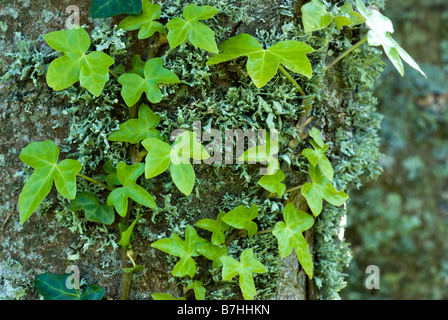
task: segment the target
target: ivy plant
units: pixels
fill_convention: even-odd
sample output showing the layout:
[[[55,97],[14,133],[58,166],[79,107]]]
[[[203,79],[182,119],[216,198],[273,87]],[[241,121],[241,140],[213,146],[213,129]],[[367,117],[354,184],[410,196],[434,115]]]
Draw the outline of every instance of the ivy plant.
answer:
[[[216,54],[218,50],[216,43],[214,33],[209,27],[198,21],[209,19],[213,17],[217,13],[218,9],[211,6],[198,6],[191,3],[184,8],[183,13],[183,18],[179,17],[171,19],[166,25],[169,31],[167,37],[170,46],[173,50],[187,39],[194,46]]]
[[[77,195],[76,199],[70,202],[69,209],[73,211],[79,211],[81,210],[85,212],[85,218],[89,221],[101,223],[106,225],[110,225],[114,222],[115,218],[115,213],[113,207],[106,204],[102,205],[99,202],[96,196],[92,192],[83,191]]]
[[[59,153],[59,149],[55,143],[51,140],[47,140],[42,142],[34,142],[25,147],[19,155],[20,160],[24,163],[35,169],[34,173],[29,177],[22,190],[19,197],[19,212],[21,225],[25,222],[49,193],[52,187],[54,181],[57,191],[64,197],[68,199],[75,199],[76,195],[76,175],[82,168],[81,164],[77,160],[67,159],[63,160],[58,163]]]
[[[109,67],[114,64],[113,58],[103,52],[93,51],[87,54],[91,43],[88,33],[83,28],[75,28],[67,30],[51,32],[45,35],[45,39],[49,46],[56,50],[64,53],[64,55],[52,61],[49,66],[46,77],[48,85],[57,91],[65,89],[77,82],[95,96],[99,96],[109,78]]]
[[[96,285],[89,285],[82,289],[83,290],[73,288],[69,289],[67,283],[72,275],[68,274],[61,275],[52,273],[42,273],[44,274],[37,275],[34,281],[35,287],[45,300],[101,300],[104,295],[105,291],[103,288]]]
[[[246,33],[242,33],[227,40],[220,44],[219,48],[222,53],[214,56],[207,61],[207,65],[212,65],[235,59],[244,56],[248,57],[246,65],[247,71],[257,88],[261,88],[275,76],[279,68],[284,70],[280,63],[295,73],[301,74],[311,79],[312,74],[312,69],[311,64],[306,55],[314,51],[310,46],[302,42],[292,40],[282,41],[274,45],[267,49],[263,48],[256,38]]]
[[[161,6],[157,4],[153,4],[148,0],[142,0],[142,13],[133,16],[131,15],[125,18],[119,23],[118,27],[124,30],[129,31],[140,29],[138,35],[138,39],[145,39],[150,37],[156,32],[163,34],[167,34],[165,27],[161,23],[157,21],[161,16]]]

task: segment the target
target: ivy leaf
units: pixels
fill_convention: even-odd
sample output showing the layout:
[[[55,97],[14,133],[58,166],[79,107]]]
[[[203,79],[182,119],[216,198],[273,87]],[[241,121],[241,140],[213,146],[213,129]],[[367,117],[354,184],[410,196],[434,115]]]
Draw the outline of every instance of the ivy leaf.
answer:
[[[138,55],[136,55],[131,58],[131,63],[132,69],[128,72],[133,73],[134,73],[142,77],[142,78],[146,77],[144,75],[145,62],[142,61],[140,56]]]
[[[366,22],[363,16],[353,10],[351,4],[348,3],[340,8],[336,8],[341,12],[333,14],[328,11],[326,6],[319,0],[312,0],[312,1],[302,6],[301,10],[302,12],[302,21],[305,32],[312,32],[326,28],[334,20],[339,30],[344,26],[352,26]]]
[[[257,88],[261,88],[274,77],[277,72],[280,63],[292,71],[303,75],[309,78],[312,76],[312,69],[311,64],[306,55],[314,51],[313,48],[302,42],[292,40],[282,41],[265,50],[254,37],[246,33],[242,33],[227,40],[220,44],[219,48],[222,53],[212,57],[206,64],[211,65],[227,61],[243,56],[248,56],[246,67],[249,75]]]
[[[89,12],[89,18],[103,18],[125,14],[138,14],[142,9],[142,0],[93,0]]]
[[[115,214],[112,206],[104,205],[100,205],[96,196],[90,192],[84,191],[77,195],[76,199],[71,202],[68,208],[73,211],[78,211],[82,210],[85,212],[85,216],[88,221],[97,222],[107,225],[111,225],[115,219]]]
[[[213,261],[212,267],[215,268],[222,266],[222,262],[221,262],[220,258],[228,255],[226,246],[224,245],[215,245],[211,243],[205,243],[197,248],[196,251],[208,259]]]
[[[403,77],[404,73],[404,68],[401,58],[412,67],[421,73],[426,78],[425,73],[420,68],[413,58],[392,38],[391,34],[394,30],[392,22],[378,11],[370,8],[366,8],[363,2],[359,0],[356,0],[357,9],[358,9],[362,16],[366,18],[367,27],[370,29],[367,35],[367,41],[370,46],[382,46],[387,56],[398,71]]]
[[[124,19],[119,23],[118,27],[124,30],[129,31],[140,29],[138,35],[138,39],[145,39],[150,37],[156,32],[166,34],[166,31],[163,25],[159,22],[155,21],[161,17],[161,6],[157,4],[153,4],[148,0],[142,0],[142,13],[135,16],[129,16]]]
[[[130,107],[137,103],[144,91],[148,99],[152,103],[157,103],[161,101],[162,97],[162,93],[158,86],[161,82],[163,84],[178,83],[179,80],[175,73],[162,67],[163,62],[161,58],[154,58],[146,61],[144,69],[144,77],[135,73],[129,73],[121,75],[118,79],[118,81],[122,86],[121,94],[126,104]]]
[[[265,189],[272,193],[277,193],[279,197],[282,197],[284,193],[286,190],[286,185],[282,183],[281,182],[285,179],[285,175],[282,170],[278,169],[276,173],[272,175],[264,175],[257,183]]]
[[[229,256],[220,257],[223,265],[222,274],[223,280],[228,280],[232,278],[237,275],[239,275],[239,285],[243,295],[244,299],[251,300],[255,297],[256,293],[256,289],[254,283],[253,277],[252,273],[263,273],[267,272],[266,268],[262,263],[255,259],[252,249],[247,249],[242,252],[240,258],[240,262]]]
[[[240,206],[230,211],[226,214],[221,217],[222,221],[235,228],[240,229],[246,229],[250,237],[254,235],[258,231],[258,227],[256,223],[251,220],[255,219],[258,215],[258,207],[254,204],[249,208],[244,206]]]
[[[142,215],[142,214],[135,219],[129,227],[127,227],[124,225],[120,223],[119,226],[121,238],[119,242],[118,243],[124,250],[128,250],[130,246],[130,244],[133,240],[134,238],[134,234],[133,230],[134,230],[136,224]],[[132,270],[130,273],[135,270]]]
[[[357,25],[362,24],[366,22],[366,19],[359,13],[353,10],[351,3],[347,3],[341,7],[340,10],[340,14],[342,15],[338,15],[334,16],[333,20],[336,24],[338,28],[338,29],[342,29],[342,27],[347,26],[351,27]]]
[[[288,203],[285,208],[283,216],[285,222],[281,221],[277,222],[273,231],[273,235],[277,238],[279,246],[279,252],[281,257],[284,258],[291,254],[292,250],[294,249],[297,255],[299,261],[305,271],[311,280],[313,273],[313,265],[312,256],[306,241],[302,233],[312,227],[314,223],[314,219],[308,214],[295,208],[294,204]]]
[[[189,275],[192,279],[196,272],[196,263],[192,257],[200,256],[200,253],[196,251],[197,248],[208,241],[198,236],[196,231],[191,225],[187,225],[185,233],[185,241],[181,240],[180,237],[175,234],[170,238],[161,239],[151,244],[151,246],[167,253],[181,258],[174,267],[172,271],[173,276],[181,277]]]
[[[313,0],[306,4],[301,7],[302,17],[302,21],[305,32],[310,32],[326,28],[333,20],[331,13],[327,11],[327,7],[319,0]]]
[[[325,200],[335,206],[340,206],[346,202],[348,198],[344,191],[337,191],[334,187],[324,175],[318,166],[314,166],[310,165],[309,170],[312,182],[308,182],[303,185],[301,190],[302,194],[305,198],[314,216],[316,216],[320,214],[322,210],[322,200]]]
[[[105,291],[104,289],[98,286],[94,285],[89,285],[81,291],[73,288],[68,290],[67,286],[67,281],[70,281],[71,274],[67,273],[67,274],[62,275],[51,273],[42,273],[44,274],[37,275],[34,281],[35,287],[45,300],[101,300],[104,295]]]
[[[217,13],[218,9],[211,6],[198,6],[194,4],[188,4],[183,11],[183,16],[185,19],[178,17],[171,20],[166,25],[169,30],[167,37],[170,47],[175,48],[188,38],[188,39],[193,46],[200,48],[213,53],[218,53],[214,33],[209,27],[198,21],[208,19],[212,17]]]
[[[112,188],[116,185],[120,185],[120,183],[118,180],[116,172],[117,172],[116,168],[113,166],[111,161],[109,160],[103,165],[103,169],[105,173],[107,173],[105,180],[107,184],[110,188]]]
[[[196,222],[195,226],[212,232],[211,241],[211,243],[218,246],[224,243],[225,242],[225,238],[224,231],[226,231],[231,227],[223,221],[222,222],[222,218],[225,214],[225,212],[224,211],[219,213],[216,219],[217,220],[209,219],[202,219],[197,222]]]
[[[189,289],[193,289],[194,291],[195,296],[196,300],[205,300],[205,296],[206,290],[203,286],[203,282],[196,280],[190,280],[188,283],[187,288]]]
[[[194,170],[190,162],[190,157],[198,160],[203,159],[207,159],[209,155],[203,146],[196,141],[196,134],[189,131],[186,131],[177,137],[172,148],[169,144],[154,138],[149,138],[142,141],[142,144],[148,152],[145,161],[145,177],[148,179],[158,175],[169,168],[172,180],[178,189],[187,196],[191,194],[195,181],[195,175]]]
[[[172,294],[166,293],[154,293],[150,296],[155,300],[186,300],[186,298],[184,297],[180,297],[176,298],[171,295]]]
[[[155,208],[156,206],[155,202],[151,195],[143,188],[136,183],[136,179],[144,172],[145,168],[144,163],[137,163],[132,165],[128,165],[124,162],[120,162],[117,167],[117,177],[122,186],[113,190],[109,195],[107,199],[107,204],[111,206],[113,205],[120,216],[124,217],[126,215],[128,206],[128,199],[130,198],[144,206],[151,208]]]
[[[133,144],[137,144],[142,140],[148,138],[160,138],[160,132],[155,129],[160,122],[160,117],[153,112],[147,105],[143,104],[139,108],[138,115],[138,119],[130,119],[125,122],[121,124],[119,130],[112,132],[108,139],[110,141],[118,141],[127,142]]]
[[[321,171],[324,175],[329,181],[333,181],[334,171],[332,166],[325,154],[325,152],[328,148],[328,145],[323,142],[321,135],[319,130],[315,128],[311,128],[309,135],[313,138],[310,142],[314,149],[307,148],[302,151],[302,155],[304,155],[308,160],[310,164],[314,166],[318,165]]]
[[[278,155],[279,148],[278,144],[278,140],[274,140],[270,138],[270,136],[266,131],[266,134],[260,142],[259,140],[259,144],[246,150],[238,159],[240,161],[246,161],[250,163],[267,163],[267,172],[262,174],[271,175],[275,174],[279,167],[279,163],[277,159]]]
[[[82,28],[72,29],[52,32],[45,35],[45,39],[49,46],[58,51],[62,51],[64,55],[52,61],[49,66],[46,77],[48,85],[57,91],[63,90],[79,81],[81,86],[85,88],[95,96],[99,96],[103,89],[105,84],[109,79],[109,68],[114,62],[113,58],[102,52],[94,51],[86,55],[91,43],[88,33]]]
[[[19,199],[19,212],[21,225],[25,222],[49,193],[52,187],[54,181],[57,191],[64,197],[71,200],[76,198],[76,175],[83,168],[78,160],[66,159],[58,163],[59,153],[59,149],[55,143],[49,139],[43,142],[34,142],[25,147],[19,155],[20,160],[31,167],[35,169],[34,173],[31,175],[21,191]]]
[[[140,272],[144,270],[145,268],[145,266],[143,265],[135,265],[134,267],[130,268],[123,268],[122,271],[126,273],[131,274],[134,272]]]

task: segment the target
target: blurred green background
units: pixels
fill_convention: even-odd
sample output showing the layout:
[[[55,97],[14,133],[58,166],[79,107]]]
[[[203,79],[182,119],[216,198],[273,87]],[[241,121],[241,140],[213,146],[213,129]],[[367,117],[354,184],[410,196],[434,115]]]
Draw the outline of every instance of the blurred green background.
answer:
[[[352,192],[349,207],[348,226],[345,235],[353,250],[353,261],[346,270],[348,286],[340,292],[343,299],[448,299],[448,75],[448,0],[387,0],[384,13],[393,21],[395,29],[394,37],[420,65],[427,75],[428,80],[407,67],[403,79],[389,63],[376,85],[376,95],[379,99],[378,110],[384,116],[381,133],[382,139],[381,151],[383,155],[381,162],[384,171],[380,177],[358,191]],[[364,284],[368,275],[365,271],[368,265],[377,265],[380,270],[380,290],[368,290]]]

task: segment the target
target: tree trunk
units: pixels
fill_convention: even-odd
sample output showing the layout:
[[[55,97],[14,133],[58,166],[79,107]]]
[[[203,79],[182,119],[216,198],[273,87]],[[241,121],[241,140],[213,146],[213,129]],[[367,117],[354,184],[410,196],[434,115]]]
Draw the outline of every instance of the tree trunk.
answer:
[[[19,161],[18,156],[23,147],[34,141],[54,140],[62,151],[60,159],[69,158],[80,159],[86,173],[99,178],[103,175],[102,165],[109,160],[116,164],[128,155],[124,145],[106,141],[107,136],[129,117],[128,109],[121,100],[120,87],[114,78],[110,80],[101,96],[95,99],[77,84],[59,94],[46,85],[44,71],[54,57],[42,37],[49,32],[65,29],[66,9],[72,2],[64,0],[54,4],[42,0],[14,2],[0,0],[3,21],[0,26],[5,32],[0,41],[4,52],[15,52],[14,56],[0,55],[4,64],[2,73],[8,71],[12,77],[1,85],[0,107],[2,125],[0,129],[0,160],[2,164],[0,194],[0,297],[36,299],[40,296],[31,283],[35,276],[45,272],[63,273],[68,265],[76,265],[86,283],[94,283],[106,288],[106,299],[117,299],[122,291],[121,268],[130,263],[116,246],[119,236],[117,222],[108,228],[85,220],[84,215],[67,210],[68,201],[57,196],[54,189],[34,215],[23,226],[19,223],[17,204],[19,193],[31,171]],[[377,174],[378,141],[377,131],[380,119],[371,92],[371,84],[378,75],[380,61],[376,52],[363,48],[324,75],[321,66],[328,63],[349,46],[359,41],[359,29],[337,31],[335,27],[309,35],[301,29],[300,8],[307,1],[273,0],[242,1],[230,0],[194,0],[199,5],[214,5],[220,10],[215,18],[206,22],[215,32],[218,44],[231,36],[245,32],[255,36],[265,48],[279,41],[292,39],[306,42],[317,50],[310,55],[315,77],[309,80],[303,77],[297,78],[306,92],[315,102],[308,114],[304,114],[302,99],[285,77],[279,74],[263,89],[256,89],[247,76],[244,58],[216,66],[204,66],[211,55],[185,43],[168,57],[165,66],[175,72],[184,83],[166,86],[163,102],[149,106],[162,117],[161,126],[167,135],[177,128],[193,129],[194,121],[200,121],[203,128],[211,127],[223,132],[227,129],[279,129],[281,149],[280,155],[288,189],[308,180],[300,152],[305,143],[298,141],[298,149],[286,149],[290,139],[306,137],[304,121],[312,117],[311,124],[324,134],[324,140],[330,144],[329,157],[335,169],[335,181],[337,188],[347,190],[361,185],[361,177],[372,178]],[[133,249],[137,254],[136,263],[147,266],[145,271],[132,276],[128,299],[149,299],[152,292],[170,293],[177,297],[184,295],[184,283],[170,276],[175,260],[150,246],[153,241],[175,233],[182,234],[186,224],[192,225],[201,218],[214,218],[222,210],[228,211],[240,205],[258,204],[259,210],[259,229],[270,229],[281,219],[281,208],[291,200],[299,209],[310,212],[299,190],[284,199],[272,199],[257,185],[259,165],[195,165],[196,183],[193,194],[186,198],[175,188],[166,174],[154,182],[140,181],[156,199],[158,208],[153,211],[134,205],[131,220],[141,213],[145,214],[136,227]],[[340,236],[341,230],[340,221],[346,214],[345,209],[326,206],[314,225],[305,235],[313,254],[315,271],[313,280],[309,280],[294,254],[284,259],[279,259],[276,239],[271,233],[260,235],[256,238],[237,238],[231,247],[236,256],[250,245],[268,269],[267,273],[255,276],[259,299],[335,299],[344,285],[343,268],[349,261],[349,249]],[[129,55],[115,53],[115,59],[123,63],[128,71],[130,57],[138,53],[144,61],[152,55],[161,56],[167,49],[166,45],[154,50],[158,38],[138,41],[136,32],[128,32],[124,36],[103,26],[92,41],[110,51],[120,43],[130,43]],[[207,299],[242,298],[236,281],[224,281],[213,272],[207,279]],[[91,1],[83,0],[76,3],[80,9],[81,24],[100,27],[103,22],[111,29],[124,17],[88,20],[88,10]],[[187,1],[164,1],[161,23],[180,14]],[[108,193],[96,186],[78,179],[78,189],[94,191],[104,203]],[[198,258],[199,271],[207,275],[208,260]],[[330,1],[335,4],[349,1]]]

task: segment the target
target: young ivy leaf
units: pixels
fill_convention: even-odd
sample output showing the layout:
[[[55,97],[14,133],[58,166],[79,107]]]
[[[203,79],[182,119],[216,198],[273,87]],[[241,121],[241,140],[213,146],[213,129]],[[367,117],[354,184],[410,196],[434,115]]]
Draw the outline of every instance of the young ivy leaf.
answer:
[[[262,263],[255,259],[252,249],[245,249],[240,256],[240,262],[229,256],[220,257],[223,265],[222,274],[223,280],[231,280],[234,276],[239,275],[239,285],[243,295],[244,299],[251,300],[255,297],[256,293],[256,289],[254,284],[253,273],[263,273],[267,272],[266,268]]]
[[[327,178],[323,174],[319,167],[320,166],[314,166],[310,164],[309,168],[309,172],[311,177],[312,182],[308,182],[303,185],[301,189],[302,194],[305,198],[314,216],[318,216],[322,210],[322,201],[325,200],[335,206],[340,206],[346,202],[348,198],[344,191],[337,191]]]
[[[282,197],[284,193],[286,190],[286,185],[282,183],[281,182],[285,179],[285,175],[282,170],[278,169],[276,173],[272,175],[264,175],[257,183],[265,189],[272,193],[277,193],[279,197]]]
[[[20,154],[20,160],[31,167],[35,169],[34,173],[29,177],[22,190],[19,197],[19,212],[21,225],[25,222],[44,199],[50,191],[54,181],[57,191],[64,197],[71,200],[76,198],[76,175],[83,168],[78,160],[66,159],[58,163],[59,153],[59,149],[55,143],[49,139],[43,142],[34,142],[25,147]]]
[[[154,293],[150,296],[155,300],[186,300],[186,298],[184,297],[180,297],[176,298],[171,295],[172,294],[166,293]]]
[[[161,17],[161,6],[157,4],[153,4],[148,0],[142,0],[142,13],[134,16],[129,16],[124,19],[119,23],[118,27],[126,31],[130,31],[140,29],[138,35],[138,39],[145,39],[150,37],[156,32],[166,34],[166,31],[163,25],[159,22],[155,21]]]
[[[162,97],[162,93],[158,86],[159,83],[165,84],[178,83],[179,80],[175,73],[162,67],[163,62],[161,58],[154,58],[146,61],[144,69],[144,76],[142,76],[132,72],[121,75],[118,79],[118,81],[122,86],[121,94],[128,107],[133,106],[140,98],[143,92],[145,92],[148,99],[151,103],[157,103],[161,101]]]
[[[205,243],[197,248],[196,251],[208,259],[212,261],[213,261],[212,267],[214,268],[218,268],[223,265],[220,259],[220,258],[228,255],[227,249],[225,245],[220,245],[220,246],[212,244],[213,243]]]
[[[105,291],[103,288],[96,285],[89,285],[82,290],[73,288],[69,289],[67,283],[72,275],[68,273],[63,275],[51,273],[44,273],[36,276],[33,284],[45,300],[101,300],[104,295]]]
[[[209,219],[202,219],[197,222],[196,222],[195,226],[212,232],[211,241],[211,243],[218,246],[224,243],[225,242],[225,238],[224,231],[226,231],[231,227],[223,221],[222,222],[222,218],[225,214],[225,212],[224,211],[219,213],[216,219],[217,220]]]
[[[138,119],[130,119],[120,125],[119,130],[112,132],[108,139],[110,141],[118,141],[127,142],[132,144],[136,144],[143,140],[147,138],[160,138],[160,132],[155,129],[160,122],[160,117],[153,112],[147,105],[143,104],[139,107],[138,115]]]
[[[196,300],[205,300],[205,296],[206,290],[203,286],[203,282],[196,280],[191,280],[188,282],[187,289],[193,289],[194,291],[195,296]]]
[[[425,73],[420,68],[413,58],[392,38],[391,34],[394,30],[392,22],[378,11],[370,8],[366,8],[363,2],[359,0],[356,0],[357,9],[366,19],[366,24],[369,29],[367,36],[367,41],[370,46],[382,46],[387,56],[398,71],[403,77],[404,73],[404,68],[401,58],[412,67],[421,73],[426,78]]]
[[[195,181],[195,175],[194,170],[190,162],[190,157],[197,160],[206,159],[210,156],[205,149],[200,143],[196,141],[196,134],[190,131],[186,131],[177,137],[172,148],[169,144],[154,138],[149,138],[142,141],[142,144],[148,152],[145,161],[145,177],[148,179],[158,175],[169,169],[173,182],[180,191],[186,195],[190,195],[193,189]]]
[[[311,64],[306,55],[309,53],[314,52],[313,48],[302,42],[292,40],[282,41],[265,50],[254,37],[245,33],[243,33],[230,38],[219,45],[219,49],[223,52],[214,56],[207,61],[206,65],[212,65],[231,60],[243,56],[248,56],[246,67],[249,75],[257,88],[261,88],[276,75],[280,63],[292,71],[303,75],[309,78],[312,76],[312,69]]]
[[[89,18],[103,18],[125,14],[138,14],[142,9],[142,0],[93,0],[89,10]]]
[[[193,278],[196,272],[196,264],[193,258],[201,255],[196,249],[208,241],[198,236],[196,231],[191,225],[187,225],[185,233],[185,240],[181,240],[180,237],[175,234],[170,238],[161,239],[151,244],[151,246],[167,253],[181,258],[174,267],[172,271],[172,276],[182,277],[188,275]]]
[[[246,161],[250,163],[267,163],[267,170],[265,173],[262,169],[266,170],[266,168],[260,169],[260,173],[264,175],[274,175],[279,168],[278,155],[279,148],[278,141],[279,140],[271,139],[270,135],[266,131],[266,135],[259,142],[259,144],[246,150],[238,159],[240,161]]]
[[[321,171],[324,175],[329,181],[333,181],[334,171],[332,166],[325,154],[325,152],[328,148],[328,145],[324,144],[319,131],[315,128],[312,128],[310,132],[310,136],[314,139],[309,141],[313,147],[313,149],[307,148],[302,151],[302,155],[304,155],[308,160],[310,164],[314,166],[318,165]]]
[[[314,223],[314,219],[308,214],[295,208],[294,204],[288,203],[284,210],[284,222],[282,221],[277,222],[273,231],[273,235],[277,238],[278,241],[280,257],[284,258],[291,254],[292,250],[294,249],[297,255],[299,261],[305,271],[311,280],[313,273],[313,264],[311,252],[302,233],[312,227]]]
[[[64,55],[52,61],[48,69],[46,78],[48,85],[57,91],[63,90],[79,81],[81,86],[85,88],[95,96],[99,96],[103,89],[105,84],[109,79],[109,68],[114,62],[113,58],[102,52],[94,51],[86,55],[91,43],[88,33],[82,28],[72,29],[52,32],[45,35],[45,39],[49,46],[58,51],[62,51]]]
[[[119,226],[121,238],[119,242],[118,243],[124,250],[128,250],[131,242],[132,242],[134,238],[134,234],[133,230],[134,230],[136,224],[142,215],[142,214],[135,219],[129,227],[126,226],[120,223]]]
[[[312,32],[326,28],[334,20],[339,30],[344,26],[352,26],[363,23],[366,21],[364,17],[352,9],[351,4],[348,3],[337,9],[341,12],[333,14],[328,11],[326,6],[319,0],[312,0],[312,1],[302,6],[301,10],[302,12],[302,21],[305,32]]]
[[[107,225],[111,225],[115,219],[115,214],[112,206],[104,205],[100,205],[96,196],[92,193],[84,191],[77,195],[76,199],[71,202],[68,208],[73,211],[78,211],[82,210],[85,212],[85,216],[88,221],[96,222],[101,223]]]
[[[185,19],[178,17],[171,20],[166,25],[169,30],[167,37],[170,47],[175,48],[181,44],[187,38],[193,46],[200,48],[213,53],[218,53],[218,49],[216,43],[213,31],[207,26],[199,21],[208,19],[212,17],[217,13],[218,9],[211,6],[198,6],[194,4],[188,4],[183,11],[183,16]]]
[[[144,173],[145,167],[143,163],[137,163],[132,165],[128,165],[124,162],[120,162],[117,167],[117,177],[122,186],[115,189],[110,193],[107,199],[107,204],[111,206],[113,205],[120,216],[124,217],[127,213],[128,203],[128,199],[130,198],[144,206],[151,208],[155,208],[156,206],[155,202],[151,195],[143,188],[136,183],[137,178]]]
[[[247,229],[249,237],[253,236],[258,230],[258,226],[255,222],[251,221],[258,216],[258,207],[254,204],[249,208],[244,206],[240,206],[230,211],[226,214],[221,217],[222,221],[231,226],[238,229]]]
[[[109,160],[103,165],[103,169],[104,171],[107,175],[105,176],[105,180],[107,184],[110,188],[114,188],[116,185],[120,185],[120,182],[118,181],[117,174],[117,169],[113,166],[111,161]]]

